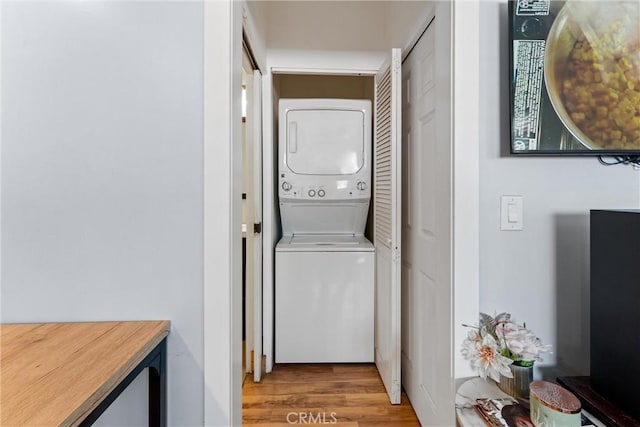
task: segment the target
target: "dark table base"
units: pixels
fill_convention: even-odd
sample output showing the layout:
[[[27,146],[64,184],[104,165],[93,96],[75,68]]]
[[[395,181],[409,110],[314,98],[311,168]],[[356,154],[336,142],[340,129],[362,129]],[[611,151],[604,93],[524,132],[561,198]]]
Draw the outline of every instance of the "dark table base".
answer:
[[[144,369],[149,368],[149,416],[148,421],[150,427],[167,427],[167,409],[166,400],[167,396],[166,365],[167,361],[166,348],[166,338],[164,338],[136,367],[80,424],[80,427],[87,427],[93,424],[111,404]]]
[[[640,422],[624,412],[593,389],[590,382],[590,377],[586,376],[557,377],[558,383],[576,395],[580,400],[584,409],[591,413],[606,425],[614,427],[640,427]]]

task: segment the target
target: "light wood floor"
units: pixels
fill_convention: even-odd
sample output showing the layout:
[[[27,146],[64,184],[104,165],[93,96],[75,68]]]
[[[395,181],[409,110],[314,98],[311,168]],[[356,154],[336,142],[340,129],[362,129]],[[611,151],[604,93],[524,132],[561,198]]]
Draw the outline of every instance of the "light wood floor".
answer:
[[[295,424],[322,424],[349,427],[383,426],[406,427],[420,425],[404,391],[401,405],[391,405],[375,366],[370,364],[286,364],[276,366],[271,374],[265,375],[261,383],[255,383],[250,380],[245,381],[243,388],[243,424],[266,427],[283,427]]]

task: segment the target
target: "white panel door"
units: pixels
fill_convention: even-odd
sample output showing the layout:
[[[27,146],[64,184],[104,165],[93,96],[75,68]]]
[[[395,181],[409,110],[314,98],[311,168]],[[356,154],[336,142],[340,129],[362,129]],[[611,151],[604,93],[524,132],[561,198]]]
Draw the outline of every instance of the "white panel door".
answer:
[[[262,295],[263,285],[262,276],[263,272],[262,241],[262,211],[263,207],[262,200],[262,98],[261,94],[262,82],[262,77],[259,70],[254,70],[252,78],[252,98],[248,106],[252,110],[246,114],[252,118],[248,125],[252,127],[247,129],[247,134],[251,133],[253,148],[253,192],[254,222],[257,226],[254,233],[253,246],[253,268],[254,313],[253,338],[254,358],[253,362],[254,368],[254,382],[260,382],[262,371],[263,344],[262,329]],[[247,230],[251,232],[255,230]]]
[[[401,332],[400,250],[401,238],[400,230],[401,220],[401,163],[401,58],[400,49],[393,49],[390,60],[376,76],[374,134],[374,243],[376,251],[375,333],[375,362],[392,404],[399,404],[401,400],[400,368]]]
[[[452,352],[451,269],[452,265],[451,250],[451,148],[449,140],[437,139],[437,128],[448,125],[437,121],[435,44],[434,20],[403,63],[403,134],[402,139],[404,154],[403,171],[402,290],[403,304],[402,384],[423,426],[451,425],[454,406],[451,400],[452,366]]]

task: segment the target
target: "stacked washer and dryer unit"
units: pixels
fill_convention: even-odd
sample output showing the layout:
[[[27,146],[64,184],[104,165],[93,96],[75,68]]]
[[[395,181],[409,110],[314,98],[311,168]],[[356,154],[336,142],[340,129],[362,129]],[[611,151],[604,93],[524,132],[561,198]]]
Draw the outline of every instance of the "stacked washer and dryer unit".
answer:
[[[281,99],[279,106],[279,196],[283,236],[276,247],[275,316],[275,362],[280,363],[338,363],[374,361],[374,248],[364,235],[371,194],[371,102],[366,100],[320,99]]]

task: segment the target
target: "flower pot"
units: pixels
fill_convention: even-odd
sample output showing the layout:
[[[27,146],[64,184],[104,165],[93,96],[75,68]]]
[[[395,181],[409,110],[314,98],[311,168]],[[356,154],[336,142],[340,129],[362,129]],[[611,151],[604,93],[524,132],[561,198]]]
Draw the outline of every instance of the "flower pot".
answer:
[[[524,367],[512,365],[509,365],[513,376],[513,378],[508,378],[504,376],[501,376],[497,386],[503,391],[511,396],[516,397],[529,398],[529,386],[533,379],[533,367]]]

